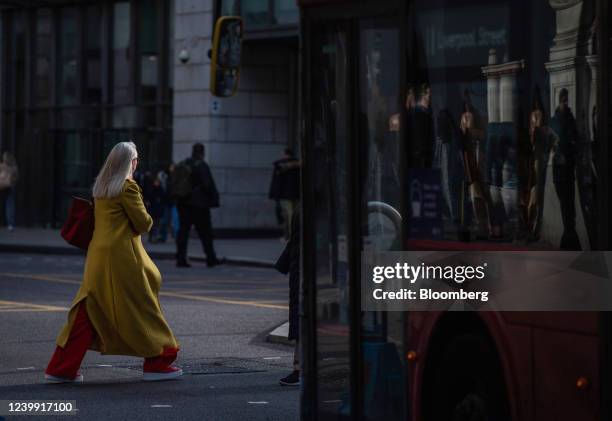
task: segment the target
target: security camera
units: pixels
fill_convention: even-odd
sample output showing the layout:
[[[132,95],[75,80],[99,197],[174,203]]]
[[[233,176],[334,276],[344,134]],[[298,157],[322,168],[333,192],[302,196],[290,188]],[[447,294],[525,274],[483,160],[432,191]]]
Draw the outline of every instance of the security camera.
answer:
[[[185,49],[182,49],[179,53],[178,57],[181,62],[182,63],[184,64],[188,62],[190,58],[189,52]]]

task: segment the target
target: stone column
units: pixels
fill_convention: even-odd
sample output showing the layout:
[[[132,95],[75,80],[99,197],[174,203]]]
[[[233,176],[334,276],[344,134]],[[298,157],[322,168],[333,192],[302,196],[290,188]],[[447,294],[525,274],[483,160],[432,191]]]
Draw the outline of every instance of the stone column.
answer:
[[[512,122],[516,121],[517,113],[517,102],[515,98],[517,92],[516,73],[506,73],[501,76],[500,81],[500,121],[505,122]]]
[[[515,123],[517,118],[518,103],[517,76],[525,66],[524,60],[514,61],[496,64],[495,50],[489,50],[489,65],[481,68],[483,75],[487,78],[489,114],[489,126],[487,132],[496,131],[508,125],[499,123]],[[502,171],[502,184],[490,184],[489,189],[492,204],[489,212],[495,215],[496,224],[503,225],[514,231],[518,226],[518,197],[517,190],[512,180],[518,178],[516,157],[512,158],[508,155],[500,156],[501,150],[494,142],[502,142],[501,137],[489,135],[486,140],[486,148],[494,151],[497,156],[493,156],[491,162],[487,162],[482,166],[488,170]],[[506,216],[502,222],[502,215]],[[517,148],[516,144],[511,147]]]
[[[512,122],[516,121],[518,103],[517,98],[517,77],[520,72],[525,66],[525,60],[519,60],[500,64],[491,64],[482,68],[483,75],[487,78],[489,113],[489,122]],[[490,51],[489,64],[492,61]]]
[[[488,116],[488,122],[499,122],[500,120],[499,95],[500,81],[498,77],[492,75],[492,76],[487,78],[487,94]],[[489,49],[489,58],[488,62],[489,66],[497,64],[496,49]]]

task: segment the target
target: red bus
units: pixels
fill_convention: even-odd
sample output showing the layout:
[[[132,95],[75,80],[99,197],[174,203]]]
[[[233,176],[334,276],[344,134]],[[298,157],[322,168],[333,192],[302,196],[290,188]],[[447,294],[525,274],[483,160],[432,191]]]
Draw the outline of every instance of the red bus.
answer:
[[[431,420],[601,420],[610,418],[610,314],[606,312],[415,312],[371,312],[361,308],[360,266],[363,251],[454,250],[610,250],[609,200],[610,42],[610,8],[606,0],[404,0],[349,1],[301,0],[301,97],[303,182],[303,280],[301,340],[303,354],[302,419]]]

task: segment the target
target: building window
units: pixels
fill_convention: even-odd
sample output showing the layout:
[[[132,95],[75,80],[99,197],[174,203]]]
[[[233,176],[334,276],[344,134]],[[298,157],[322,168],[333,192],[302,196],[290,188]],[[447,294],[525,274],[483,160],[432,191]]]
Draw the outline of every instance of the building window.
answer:
[[[65,218],[72,195],[86,196],[94,178],[111,147],[118,142],[136,138],[141,149],[141,169],[155,171],[168,164],[171,152],[172,92],[173,3],[165,0],[124,0],[110,2],[72,2],[70,7],[4,7],[0,13],[6,37],[0,46],[6,49],[2,56],[6,59],[0,78],[4,106],[0,111],[1,147],[15,152],[21,168],[20,191],[29,193],[18,196],[17,207],[34,211],[19,214],[17,224],[60,226]],[[47,205],[45,212],[39,211],[42,201]]]
[[[35,104],[39,106],[50,106],[51,72],[51,51],[52,33],[51,29],[52,25],[52,17],[50,9],[39,9],[36,14],[36,28],[35,77],[34,90]]]
[[[154,102],[157,95],[158,78],[159,42],[158,9],[154,7],[141,7],[139,11],[139,38],[140,60],[140,74],[141,100],[144,102]]]
[[[168,10],[167,16],[169,16],[167,41],[168,45],[168,55],[169,59],[167,60],[168,76],[168,98],[172,98],[174,85],[174,62],[175,52],[174,45],[175,41],[174,37],[175,33],[175,0],[169,0],[167,4]]]
[[[274,0],[274,7],[273,11],[274,15],[275,23],[281,25],[286,25],[297,24],[299,20],[299,11],[294,0]]]
[[[295,1],[291,0],[222,0],[220,9],[221,15],[239,15],[243,17],[246,31],[253,30],[272,29],[276,26],[292,26],[297,25],[299,18],[299,10]]]
[[[102,13],[100,5],[92,5],[87,7],[86,12],[86,38],[85,57],[86,63],[85,92],[84,101],[89,104],[96,104],[101,103],[102,97],[102,77],[101,73],[102,69],[101,54]]]
[[[124,104],[130,102],[130,17],[130,3],[126,2],[114,3],[113,14],[113,39],[112,43],[113,49],[113,103],[118,104]]]
[[[247,28],[256,28],[270,25],[269,6],[266,1],[265,3],[259,0],[241,0],[241,13],[245,20],[245,24]]]
[[[74,8],[63,8],[60,13],[59,63],[59,101],[61,105],[73,105],[77,103],[77,86],[78,81],[77,76],[77,57],[78,49],[77,42],[78,38],[77,27],[77,10]]]
[[[10,68],[8,73],[10,82],[7,87],[8,97],[8,103],[12,105],[16,108],[22,108],[24,104],[25,80],[25,35],[23,14],[15,11],[11,16],[11,24],[8,29],[11,31],[10,37],[9,64]]]

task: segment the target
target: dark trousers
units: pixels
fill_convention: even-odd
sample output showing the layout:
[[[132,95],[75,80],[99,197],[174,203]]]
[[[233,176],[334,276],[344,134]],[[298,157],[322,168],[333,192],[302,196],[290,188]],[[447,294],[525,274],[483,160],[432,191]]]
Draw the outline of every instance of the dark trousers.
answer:
[[[210,209],[196,207],[189,205],[183,205],[179,204],[177,207],[179,218],[179,228],[176,241],[177,243],[177,261],[187,261],[187,248],[189,235],[192,225],[195,225],[196,230],[200,239],[208,262],[216,261],[216,255],[214,250]]]
[[[575,192],[574,165],[559,165],[553,167],[553,173],[555,189],[560,203],[560,207],[563,224],[563,233],[560,246],[561,250],[582,250],[576,229]]]
[[[290,274],[289,279],[289,323],[288,340],[299,340],[299,300],[300,286],[299,271],[296,271],[297,273]]]

